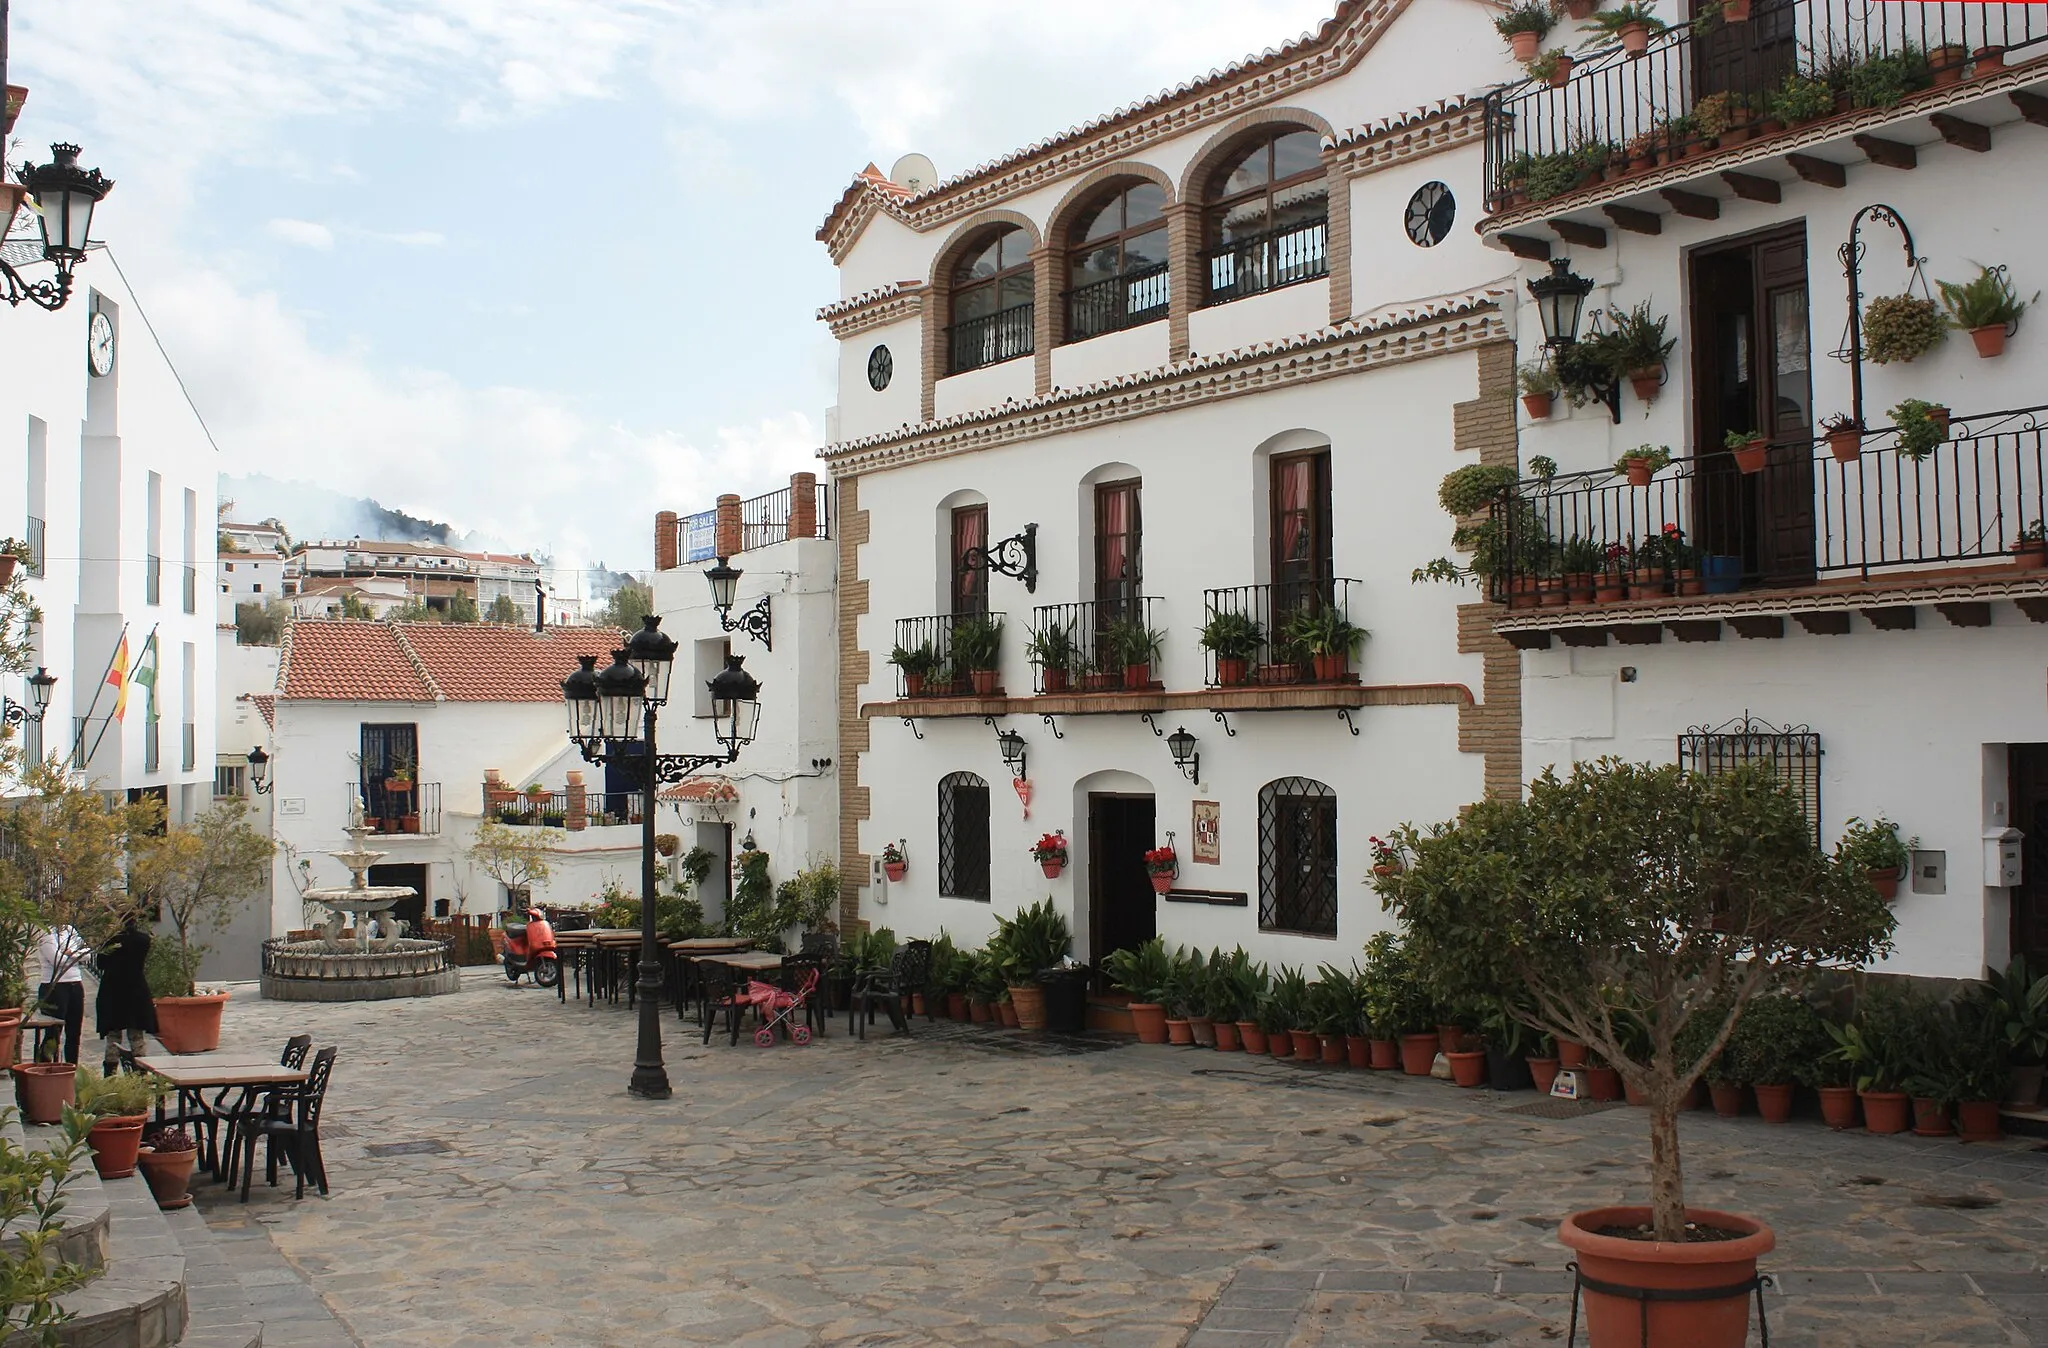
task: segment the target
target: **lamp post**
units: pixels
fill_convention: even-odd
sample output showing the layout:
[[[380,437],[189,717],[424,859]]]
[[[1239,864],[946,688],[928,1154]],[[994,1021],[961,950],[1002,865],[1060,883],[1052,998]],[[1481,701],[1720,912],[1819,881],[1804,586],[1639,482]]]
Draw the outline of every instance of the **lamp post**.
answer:
[[[1596,283],[1591,279],[1572,272],[1568,258],[1551,259],[1551,272],[1527,283],[1527,288],[1537,307],[1547,349],[1559,360],[1578,343],[1578,334],[1586,302]],[[1604,383],[1595,386],[1616,424],[1620,423],[1619,375],[1610,375]]]
[[[57,677],[49,674],[45,668],[39,666],[35,674],[27,679],[31,702],[29,707],[17,702],[10,697],[0,698],[0,723],[19,726],[27,722],[39,724],[44,720]]]
[[[252,748],[247,755],[248,769],[253,790],[259,795],[268,794],[273,788],[268,776],[270,760],[270,756],[260,745]]]
[[[0,279],[6,286],[0,293],[12,307],[28,300],[51,312],[63,307],[71,293],[73,268],[85,258],[93,210],[115,184],[96,169],[82,169],[77,162],[80,146],[60,143],[51,145],[52,161],[42,165],[24,163],[19,170],[21,181],[36,205],[43,243],[43,258],[56,266],[56,280],[26,281],[4,259],[0,259]]]
[[[1182,727],[1178,727],[1166,740],[1174,765],[1191,781],[1199,781],[1200,767],[1200,758],[1196,748],[1196,737]]]
[[[727,632],[740,631],[762,644],[765,649],[772,651],[772,624],[771,597],[765,593],[737,619],[732,618],[731,611],[736,602],[737,584],[744,572],[731,566],[727,557],[721,557],[703,573],[712,590],[713,602],[723,630]]]
[[[728,655],[723,669],[707,685],[712,695],[714,733],[723,751],[711,754],[661,754],[657,747],[658,713],[667,700],[677,643],[659,630],[660,617],[650,614],[624,648],[613,652],[611,665],[599,672],[595,656],[579,656],[580,668],[561,682],[569,733],[586,763],[627,767],[638,774],[642,794],[641,957],[637,992],[639,1018],[635,1064],[628,1088],[635,1095],[659,1100],[673,1094],[663,1060],[660,1028],[662,969],[656,931],[655,824],[658,784],[679,782],[708,767],[732,763],[756,734],[759,711],[759,685],[742,667],[742,657]]]

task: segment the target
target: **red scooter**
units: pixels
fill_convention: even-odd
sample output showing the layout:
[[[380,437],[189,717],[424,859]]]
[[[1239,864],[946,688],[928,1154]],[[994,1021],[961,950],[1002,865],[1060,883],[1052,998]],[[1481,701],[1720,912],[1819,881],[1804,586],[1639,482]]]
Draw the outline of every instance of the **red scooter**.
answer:
[[[508,982],[517,983],[522,974],[531,974],[536,985],[545,989],[559,986],[561,974],[555,934],[543,911],[537,908],[529,911],[525,922],[505,921],[505,943],[503,963]]]

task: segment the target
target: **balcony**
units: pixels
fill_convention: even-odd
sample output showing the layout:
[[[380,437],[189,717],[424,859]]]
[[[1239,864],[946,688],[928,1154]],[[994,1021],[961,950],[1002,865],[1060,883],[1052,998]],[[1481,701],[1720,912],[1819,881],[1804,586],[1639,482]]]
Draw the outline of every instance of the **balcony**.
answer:
[[[47,525],[44,519],[28,515],[25,541],[28,545],[29,555],[25,565],[27,574],[33,577],[43,577],[46,568]]]
[[[814,485],[808,516],[795,509],[791,488],[786,488],[741,502],[741,550],[752,551],[794,538],[830,539],[829,485],[820,481]]]
[[[486,817],[513,827],[541,827],[580,831],[590,828],[639,825],[642,819],[640,790],[608,793],[587,788],[549,792],[516,791],[499,782],[485,781],[482,792]]]
[[[1328,275],[1328,217],[1317,217],[1252,236],[1235,239],[1205,254],[1208,273],[1208,304],[1218,304]]]
[[[2048,80],[2048,7],[2012,3],[1946,4],[1888,0],[1757,0],[1747,22],[1676,26],[1635,56],[1618,47],[1585,57],[1559,82],[1532,80],[1494,92],[1487,100],[1485,185],[1491,217],[1480,228],[1522,257],[1548,256],[1547,239],[1503,231],[1544,222],[1565,242],[1602,247],[1605,226],[1656,234],[1662,210],[1712,220],[1724,195],[1775,203],[1783,181],[1795,179],[1841,189],[1848,164],[1865,161],[1907,170],[1915,166],[1917,145],[1943,140],[1975,150],[1989,149],[1991,123],[2048,120],[2048,101],[2023,86]]]
[[[972,670],[954,657],[954,633],[965,624],[986,619],[1007,626],[1004,613],[937,615],[896,620],[896,650],[915,657],[910,667],[897,663],[898,698],[931,698],[1005,695],[991,683],[997,671],[985,671],[991,675],[986,691],[976,692]]]
[[[408,835],[439,836],[442,827],[440,783],[434,782],[413,782],[407,787],[395,786],[387,779],[379,784],[350,779],[345,785],[346,794],[352,799],[359,797],[364,801],[366,823],[373,835],[387,837]]]
[[[949,359],[948,374],[958,374],[1032,354],[1034,350],[1034,305],[1027,302],[984,316],[959,320],[947,329]]]
[[[1812,633],[1844,634],[1855,611],[1879,628],[1911,628],[1915,603],[1932,603],[1955,626],[1986,626],[1991,598],[2013,598],[2034,622],[2048,622],[2048,550],[2038,541],[2048,509],[2048,405],[1949,419],[1948,437],[1916,456],[1894,426],[1873,430],[1837,453],[1826,438],[1773,443],[1759,472],[1743,474],[1726,450],[1676,460],[1641,487],[1607,469],[1522,482],[1493,505],[1490,596],[1510,609],[1496,625],[1519,647],[1541,650],[1555,631],[1570,645],[1602,645],[1610,631],[1624,642],[1659,640],[1665,628],[1682,640],[1717,640],[1724,617],[1744,636],[1781,636],[1787,613]]]
[[[1143,692],[1164,687],[1151,676],[1150,660],[1142,666],[1130,664],[1127,653],[1138,630],[1154,631],[1153,616],[1158,600],[1148,596],[1134,596],[1127,599],[1034,607],[1029,652],[1034,671],[1034,692],[1042,696],[1076,693]]]
[[[1296,581],[1204,590],[1205,630],[1232,624],[1245,634],[1244,656],[1219,656],[1216,650],[1205,648],[1206,686],[1216,688],[1256,686],[1267,687],[1322,683],[1358,683],[1358,675],[1325,662],[1320,667],[1291,634],[1304,619],[1331,610],[1348,623],[1350,590],[1357,581],[1340,578],[1327,581]]]
[[[1137,326],[1168,317],[1170,301],[1169,264],[1162,262],[1066,291],[1068,342],[1081,341],[1107,333]]]

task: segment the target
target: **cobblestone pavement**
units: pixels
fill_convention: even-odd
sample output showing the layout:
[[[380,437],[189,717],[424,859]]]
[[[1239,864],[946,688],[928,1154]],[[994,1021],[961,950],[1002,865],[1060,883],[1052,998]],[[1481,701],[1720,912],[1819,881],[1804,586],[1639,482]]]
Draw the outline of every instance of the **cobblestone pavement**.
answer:
[[[1571,1209],[1645,1197],[1643,1119],[1624,1107],[1562,1120],[1514,1113],[1536,1097],[1188,1049],[1070,1044],[919,1021],[911,1038],[848,1039],[843,1016],[811,1047],[702,1044],[669,1013],[666,1051],[677,1098],[655,1103],[627,1097],[633,1018],[473,975],[459,996],[376,1004],[229,1003],[224,1048],[270,1048],[297,1030],[340,1048],[324,1133],[334,1191],[327,1199],[258,1186],[248,1207],[209,1185],[199,1195],[208,1221],[241,1233],[257,1228],[363,1345],[926,1344],[1280,1345],[1563,1343],[1569,1298],[1556,1222]],[[1982,1146],[1693,1115],[1682,1124],[1693,1201],[1761,1215],[1778,1233],[1769,1306],[1773,1345],[2048,1344],[2048,1149],[2024,1140]]]

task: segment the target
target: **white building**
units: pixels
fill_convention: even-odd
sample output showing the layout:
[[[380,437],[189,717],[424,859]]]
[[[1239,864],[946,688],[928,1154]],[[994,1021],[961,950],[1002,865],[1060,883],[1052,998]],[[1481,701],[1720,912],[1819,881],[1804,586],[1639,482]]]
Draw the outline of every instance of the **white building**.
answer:
[[[809,473],[798,473],[784,490],[746,501],[729,494],[701,516],[658,515],[653,600],[664,631],[679,644],[671,700],[659,725],[662,752],[713,752],[708,682],[734,654],[761,686],[758,736],[731,767],[664,789],[663,831],[677,832],[684,849],[700,845],[715,857],[705,906],[716,917],[737,846],[749,837],[770,856],[770,877],[779,883],[809,864],[838,857],[839,801],[836,770],[838,641],[835,549],[830,537],[829,492]],[[720,555],[741,572],[733,605],[722,615],[702,574]]]
[[[217,523],[216,530],[219,537],[230,541],[241,551],[260,554],[285,555],[288,549],[288,540],[283,530],[274,524],[248,524],[222,520]]]
[[[841,298],[820,312],[840,342],[840,396],[825,457],[833,477],[840,605],[839,753],[843,918],[980,943],[995,915],[1050,894],[1074,924],[1077,957],[1095,958],[1155,935],[1294,965],[1347,960],[1387,918],[1365,885],[1369,838],[1404,820],[1446,818],[1487,790],[1519,789],[1513,669],[1484,657],[1483,608],[1409,576],[1443,547],[1447,524],[1427,506],[1450,468],[1513,454],[1512,311],[1502,298],[1513,261],[1480,245],[1483,108],[1457,91],[1515,75],[1485,4],[1346,4],[1317,33],[914,193],[870,170],[858,176],[818,232],[839,269]],[[947,653],[964,622],[989,613],[1006,623],[992,691],[936,678],[917,694],[888,662],[894,647]],[[1373,634],[1347,670],[1321,670],[1277,647],[1273,629],[1300,614],[1341,614]],[[1197,636],[1216,615],[1248,615],[1266,629],[1245,679],[1208,657]],[[1143,675],[1105,637],[1127,620],[1164,634]],[[1172,894],[1155,896],[1141,855],[1170,838],[1181,862]],[[1047,880],[1027,849],[1054,829],[1068,837],[1072,865]],[[1028,657],[1033,633],[1071,636],[1086,664]],[[890,842],[909,855],[901,883],[870,869]],[[1200,759],[1177,769],[1164,736],[1184,726]],[[998,731],[1022,737],[1022,760],[1005,764]]]
[[[97,246],[77,270],[75,291],[54,314],[26,304],[0,314],[0,534],[26,539],[33,554],[25,585],[44,616],[36,627],[34,660],[59,677],[44,722],[24,727],[27,751],[74,760],[103,789],[156,794],[174,819],[186,820],[209,803],[213,776],[215,535],[216,451],[110,258]],[[25,211],[2,247],[8,262],[32,278],[47,268]],[[116,719],[116,690],[106,679],[125,641],[128,672],[154,670],[154,698],[144,683],[130,683],[125,714]],[[29,701],[20,680],[9,680],[8,698]]]
[[[395,593],[401,602],[419,602],[431,610],[446,611],[457,596],[468,598],[486,617],[500,596],[511,600],[523,625],[533,623],[535,587],[542,570],[530,557],[460,550],[437,544],[355,539],[343,541],[327,540],[299,543],[291,553],[288,574],[302,594],[329,597],[325,602],[338,606],[340,594],[353,587],[368,602]]]
[[[217,615],[220,623],[234,624],[236,607],[241,603],[268,604],[271,600],[287,597],[284,556],[273,553],[251,552],[220,552],[217,556]]]
[[[1509,88],[1492,115],[1500,137],[1481,236],[1532,281],[1558,260],[1594,284],[1586,312],[1648,304],[1677,343],[1652,401],[1622,386],[1618,421],[1597,403],[1522,424],[1521,451],[1556,460],[1559,476],[1517,489],[1540,532],[1500,591],[1528,606],[1493,611],[1491,624],[1519,649],[1526,770],[1606,755],[1703,765],[1771,755],[1805,789],[1821,841],[1831,845],[1851,817],[1890,817],[1920,850],[1897,900],[1897,973],[1970,978],[2020,952],[2048,961],[2048,706],[2042,698],[2048,571],[2023,568],[2013,545],[2044,517],[2043,381],[2048,355],[2038,308],[2028,310],[2002,355],[1982,359],[1961,331],[1911,362],[1855,359],[1842,249],[1859,246],[1862,299],[1923,292],[1923,278],[1966,282],[1985,264],[2006,266],[2022,299],[2048,286],[2034,223],[2048,203],[2048,10],[2039,6],[1890,4],[1866,24],[1842,25],[1839,2],[1798,0],[1758,8],[1759,21],[1665,34],[1634,62],[1617,53],[1579,65],[1566,85]],[[1887,108],[1818,96],[1818,119],[1723,136],[1635,166],[1537,203],[1525,189],[1557,162],[1514,158],[1569,149],[1584,129],[1625,146],[1676,110],[1718,112],[1717,95],[1779,89],[1820,32],[1849,63],[1898,52],[1907,41],[1935,52],[1931,84]],[[1659,535],[1680,528],[1696,578],[1657,583],[1618,603],[1559,591],[1575,583],[1546,547],[1583,539],[1603,548]],[[1920,460],[1902,455],[1892,409],[1911,397],[1951,408],[1949,435]],[[1608,466],[1644,442],[1670,447],[1675,460],[1646,486],[1631,486]],[[1840,462],[1822,437],[1828,415],[1861,413],[1860,456]],[[1723,437],[1757,429],[1771,444],[1760,472],[1739,472]],[[1525,299],[1520,353],[1537,357],[1544,333]],[[2017,876],[1995,840],[2010,827],[2025,834]]]

